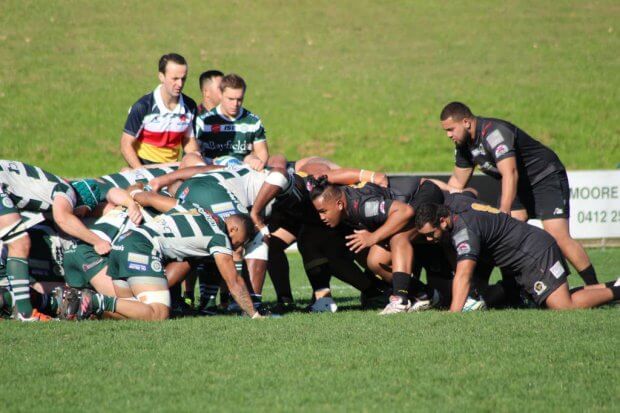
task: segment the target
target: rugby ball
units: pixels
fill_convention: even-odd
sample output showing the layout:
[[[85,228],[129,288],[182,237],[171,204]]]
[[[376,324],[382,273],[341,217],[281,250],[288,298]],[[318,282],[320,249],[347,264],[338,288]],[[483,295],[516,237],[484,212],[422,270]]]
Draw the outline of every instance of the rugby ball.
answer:
[[[322,297],[313,303],[310,307],[310,311],[314,313],[318,313],[327,312],[335,313],[338,307],[333,298],[329,297]]]

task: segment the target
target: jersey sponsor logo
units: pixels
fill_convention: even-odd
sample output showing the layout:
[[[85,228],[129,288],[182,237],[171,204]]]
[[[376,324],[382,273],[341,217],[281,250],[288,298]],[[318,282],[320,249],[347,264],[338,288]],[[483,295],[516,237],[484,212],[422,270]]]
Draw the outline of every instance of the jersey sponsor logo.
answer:
[[[133,270],[144,272],[147,271],[147,266],[142,264],[132,263],[134,262],[129,262],[128,265],[128,269]]]
[[[125,232],[118,237],[115,242],[117,243],[122,241],[130,235],[131,235],[133,231],[129,230]]]
[[[385,212],[385,201],[381,201],[379,205],[379,209],[380,213],[385,214],[386,210]]]
[[[211,125],[211,130],[209,130],[213,133],[219,133],[221,129],[221,125],[217,124],[213,124],[215,125]]]
[[[467,228],[464,228],[459,231],[453,236],[454,243],[457,245],[465,241],[469,240],[469,236],[468,233]]]
[[[534,291],[535,291],[537,295],[541,295],[543,292],[547,290],[547,287],[544,282],[540,281],[537,281],[534,285]]]
[[[489,135],[486,139],[492,149],[496,148],[498,145],[504,142],[504,139],[500,131],[496,129]]]
[[[502,144],[498,146],[495,148],[494,154],[495,152],[495,157],[499,157],[505,154],[509,151],[508,147],[504,144]]]
[[[128,261],[131,262],[139,264],[143,264],[145,265],[149,263],[149,258],[147,255],[135,253],[129,253],[128,256]]]
[[[564,276],[565,271],[564,267],[560,261],[558,260],[549,270],[556,279],[559,279],[563,274]]]
[[[456,251],[457,249],[457,254],[460,255],[469,254],[467,253],[471,252],[471,247],[469,243],[467,242],[462,242],[457,246]]]
[[[211,211],[212,209],[213,213],[220,214],[220,213],[234,211],[235,209],[234,204],[231,202],[225,202],[221,203],[213,204],[211,206]]]
[[[124,247],[123,245],[119,245],[113,244],[115,245],[112,245],[111,249],[117,251],[124,251]]]
[[[82,270],[85,272],[93,268],[102,262],[103,262],[103,258],[100,258],[89,264],[83,264],[82,266]]]
[[[553,215],[559,215],[563,214],[563,209],[561,208],[555,208],[553,212]]]
[[[150,265],[152,270],[156,272],[161,272],[163,268],[161,263],[158,257],[152,257],[152,261]]]
[[[379,213],[379,201],[369,201],[364,204],[364,216],[370,218],[368,217],[373,217],[378,215]]]

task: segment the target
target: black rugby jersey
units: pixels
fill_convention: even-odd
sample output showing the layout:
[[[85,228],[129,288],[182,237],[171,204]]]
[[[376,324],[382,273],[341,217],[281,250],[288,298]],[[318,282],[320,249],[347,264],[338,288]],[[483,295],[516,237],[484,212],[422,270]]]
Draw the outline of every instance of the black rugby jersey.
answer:
[[[473,141],[463,145],[457,145],[455,151],[455,166],[463,168],[470,168],[478,165],[483,172],[497,179],[502,179],[497,167],[497,162],[510,157],[516,157],[517,167],[520,179],[528,179],[531,185],[533,185],[555,171],[564,170],[564,166],[553,151],[531,137],[527,133],[508,122],[497,119],[477,117],[476,131]]]
[[[453,228],[448,231],[457,254],[457,261],[468,259],[476,261],[483,257],[489,257],[496,266],[518,272],[526,269],[550,247],[555,243],[554,239],[546,232],[538,228],[512,218],[497,209],[461,194],[453,194],[446,196],[444,204],[450,209]]]

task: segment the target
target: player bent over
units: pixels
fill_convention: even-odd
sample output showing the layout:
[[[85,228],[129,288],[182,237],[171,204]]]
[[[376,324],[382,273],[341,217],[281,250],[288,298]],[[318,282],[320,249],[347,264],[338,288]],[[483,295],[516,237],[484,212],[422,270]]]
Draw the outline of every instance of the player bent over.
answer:
[[[101,199],[96,184],[91,180],[82,180],[69,183],[63,179],[40,168],[17,161],[0,160],[0,240],[8,246],[7,271],[17,310],[17,319],[24,321],[35,321],[39,319],[36,312],[34,316],[28,292],[29,276],[28,259],[31,247],[31,242],[26,230],[41,220],[28,219],[28,213],[38,213],[51,212],[55,223],[67,234],[90,244],[102,255],[110,251],[110,244],[96,235],[85,226],[77,215],[83,215],[89,210],[93,210]]]
[[[454,171],[449,181],[450,186],[462,188],[467,184],[476,165],[486,174],[501,181],[501,194],[498,209],[524,222],[529,218],[538,218],[542,220],[543,229],[554,237],[562,252],[576,269],[586,284],[597,284],[596,274],[587,254],[581,245],[571,237],[569,229],[570,199],[568,179],[565,167],[554,152],[531,137],[521,129],[503,120],[474,116],[467,106],[459,102],[452,102],[444,107],[440,116],[442,126],[446,133],[456,145]]]
[[[116,240],[109,258],[108,275],[112,277],[118,298],[101,294],[82,294],[78,315],[78,319],[85,319],[93,314],[100,315],[105,311],[115,313],[128,319],[149,320],[162,320],[168,318],[170,309],[170,297],[167,280],[163,268],[165,260],[181,261],[193,257],[202,257],[213,256],[217,266],[231,293],[242,309],[253,318],[260,316],[254,309],[248,292],[241,278],[237,274],[232,257],[232,248],[242,246],[252,234],[252,224],[249,216],[240,214],[230,216],[224,220],[215,215],[200,208],[188,209],[182,206],[178,206],[170,211],[157,217],[154,221],[127,232]]]
[[[416,190],[405,196],[371,183],[364,183],[356,187],[332,185],[323,177],[313,182],[310,197],[323,222],[330,227],[334,228],[342,222],[356,231],[347,237],[347,246],[356,254],[368,249],[367,265],[370,269],[387,281],[392,283],[393,291],[390,302],[381,314],[389,314],[419,310],[429,308],[432,303],[425,285],[411,276],[413,268],[414,250],[411,242],[416,235],[412,220],[415,212],[416,199],[436,199],[443,202],[443,193],[428,180]],[[413,306],[408,294],[411,285],[418,296]]]
[[[538,305],[556,309],[592,308],[620,298],[620,286],[614,286],[612,282],[595,286],[570,293],[567,280],[569,271],[557,243],[547,232],[512,218],[499,210],[462,195],[455,194],[447,197],[444,205],[436,204],[423,204],[416,213],[415,224],[419,232],[432,242],[439,242],[445,234],[449,236],[457,254],[457,263],[450,311],[459,312],[463,310],[471,286],[473,273],[483,252],[491,257],[496,266],[508,273],[513,274],[518,285],[526,291]]]

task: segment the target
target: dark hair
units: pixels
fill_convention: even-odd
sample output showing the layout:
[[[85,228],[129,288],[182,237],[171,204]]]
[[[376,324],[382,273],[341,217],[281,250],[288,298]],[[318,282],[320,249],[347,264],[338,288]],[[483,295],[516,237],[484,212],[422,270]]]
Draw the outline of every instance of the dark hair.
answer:
[[[236,74],[232,73],[224,76],[220,84],[220,90],[223,92],[226,88],[237,89],[241,89],[246,90],[246,84],[243,78]]]
[[[242,213],[233,215],[238,221],[240,225],[245,231],[248,241],[254,238],[256,231],[255,226],[249,214]]]
[[[465,118],[473,118],[474,116],[469,107],[464,104],[460,102],[451,102],[445,106],[441,112],[440,116],[440,120],[443,121],[448,120],[446,119],[451,118],[456,121],[461,120]]]
[[[340,186],[329,183],[326,174],[317,178],[310,176],[307,179],[306,187],[310,193],[310,198],[313,202],[317,198],[321,196],[329,200],[340,197],[342,192]]]
[[[205,83],[211,81],[213,78],[218,77],[223,77],[224,75],[221,71],[217,70],[209,70],[202,73],[199,78],[199,87],[202,91],[202,89]]]
[[[439,227],[440,222],[440,218],[444,218],[448,217],[450,213],[448,208],[444,205],[432,203],[427,203],[421,205],[415,212],[415,225],[418,230],[422,228],[425,225],[429,223],[435,228]]]
[[[162,56],[159,61],[159,72],[163,74],[165,74],[166,70],[166,67],[169,61],[173,62],[180,65],[186,65],[187,67],[187,62],[185,58],[182,56],[178,54],[174,53],[169,53]]]

